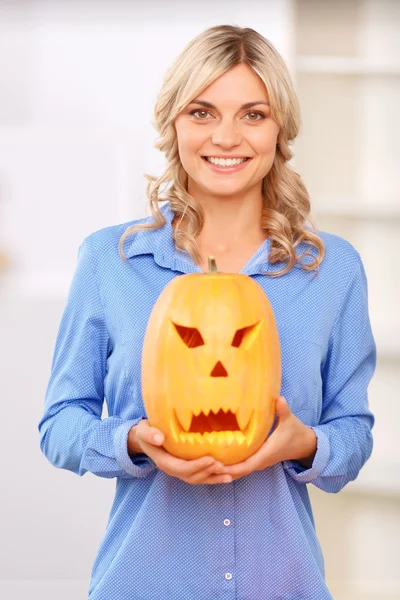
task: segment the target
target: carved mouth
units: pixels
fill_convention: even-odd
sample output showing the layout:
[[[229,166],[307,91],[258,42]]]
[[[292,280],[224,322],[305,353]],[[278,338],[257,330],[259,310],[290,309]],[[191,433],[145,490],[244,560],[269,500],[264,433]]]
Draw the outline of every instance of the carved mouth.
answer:
[[[192,414],[190,426],[187,430],[183,427],[175,410],[174,413],[174,422],[172,430],[175,441],[192,444],[196,443],[205,444],[209,444],[232,445],[236,444],[241,445],[244,443],[250,444],[254,428],[253,423],[253,411],[251,411],[250,417],[244,430],[240,430],[236,414],[229,410],[225,411],[221,408],[216,414],[213,410],[209,410],[207,414],[200,410],[198,415]]]
[[[221,409],[216,413],[212,410],[209,411],[208,415],[201,411],[199,415],[193,415],[190,427],[189,432],[197,433],[198,432],[203,434],[206,432],[232,430],[230,431],[240,430],[236,416],[231,410],[225,411]]]

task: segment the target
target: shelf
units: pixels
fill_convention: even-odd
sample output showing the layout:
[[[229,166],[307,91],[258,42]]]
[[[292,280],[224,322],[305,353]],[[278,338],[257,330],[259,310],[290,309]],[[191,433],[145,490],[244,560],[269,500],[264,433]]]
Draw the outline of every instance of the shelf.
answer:
[[[295,62],[295,70],[300,73],[332,74],[368,75],[373,76],[400,76],[400,64],[388,63],[374,64],[364,59],[356,57],[322,56],[303,55],[298,57]]]

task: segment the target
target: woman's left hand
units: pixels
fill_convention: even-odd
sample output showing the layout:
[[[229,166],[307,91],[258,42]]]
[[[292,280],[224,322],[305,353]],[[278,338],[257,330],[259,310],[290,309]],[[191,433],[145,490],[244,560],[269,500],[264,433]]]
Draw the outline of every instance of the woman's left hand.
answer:
[[[222,473],[231,475],[233,480],[249,474],[254,471],[264,469],[282,461],[291,460],[296,460],[307,468],[311,467],[317,448],[317,439],[313,430],[301,422],[291,411],[284,397],[281,396],[277,398],[276,409],[278,418],[277,423],[273,431],[257,452],[244,461],[233,465],[225,465]]]

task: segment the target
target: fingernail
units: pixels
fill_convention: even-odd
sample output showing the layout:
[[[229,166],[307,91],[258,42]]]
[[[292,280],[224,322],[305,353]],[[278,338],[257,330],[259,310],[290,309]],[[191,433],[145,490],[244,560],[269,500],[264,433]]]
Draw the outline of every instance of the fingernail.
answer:
[[[159,434],[155,434],[153,437],[153,441],[156,443],[158,443],[162,442],[162,436]]]

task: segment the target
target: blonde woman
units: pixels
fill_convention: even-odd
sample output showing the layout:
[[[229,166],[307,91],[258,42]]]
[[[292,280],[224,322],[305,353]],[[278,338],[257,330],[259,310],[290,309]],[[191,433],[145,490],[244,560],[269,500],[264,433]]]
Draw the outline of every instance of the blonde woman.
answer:
[[[52,464],[82,476],[89,471],[101,477],[116,478],[116,493],[107,527],[94,562],[89,592],[89,600],[301,600],[324,600],[332,597],[324,580],[323,561],[315,530],[306,484],[311,483],[327,492],[336,493],[357,476],[371,452],[373,417],[368,407],[367,387],[375,369],[376,351],[368,314],[367,283],[362,262],[356,249],[342,238],[315,229],[308,220],[310,205],[308,193],[299,175],[287,164],[292,156],[289,146],[299,131],[299,107],[287,67],[273,45],[253,29],[225,25],[208,28],[189,43],[166,74],[155,108],[154,123],[160,135],[157,147],[165,154],[169,166],[160,178],[149,176],[148,193],[153,216],[94,232],[83,241],[57,339],[43,417],[40,422],[41,450]],[[163,433],[148,424],[141,394],[141,352],[147,321],[157,298],[167,283],[185,273],[205,271],[209,254],[215,255],[220,272],[242,272],[259,282],[272,304],[279,332],[282,355],[282,383],[275,428],[258,451],[242,463],[226,467],[209,456],[185,462],[162,449]],[[104,396],[110,416],[101,419]]]

